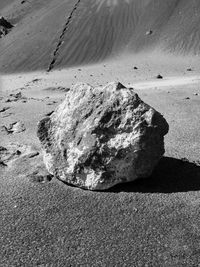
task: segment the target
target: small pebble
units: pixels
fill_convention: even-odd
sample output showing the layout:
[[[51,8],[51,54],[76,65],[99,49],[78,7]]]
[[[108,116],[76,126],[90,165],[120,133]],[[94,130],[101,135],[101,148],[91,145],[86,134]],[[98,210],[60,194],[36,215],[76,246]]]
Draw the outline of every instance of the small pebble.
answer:
[[[31,158],[35,157],[39,155],[39,152],[35,151],[37,152],[33,152],[29,154],[29,158]]]
[[[163,79],[163,76],[159,74],[155,77],[158,79]]]

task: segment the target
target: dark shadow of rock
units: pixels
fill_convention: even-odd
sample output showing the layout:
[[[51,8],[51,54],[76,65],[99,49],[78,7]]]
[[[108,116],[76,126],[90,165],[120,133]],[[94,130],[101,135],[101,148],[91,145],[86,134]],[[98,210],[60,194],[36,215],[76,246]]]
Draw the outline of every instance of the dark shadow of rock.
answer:
[[[0,39],[3,35],[4,36],[9,33],[9,32],[13,27],[13,25],[4,18],[5,17],[0,16]]]
[[[114,193],[123,192],[130,192],[153,193],[173,193],[180,192],[195,191],[200,190],[200,167],[194,163],[187,161],[187,159],[181,159],[183,160],[167,157],[163,157],[159,162],[155,169],[150,177],[142,179],[139,179],[133,182],[123,184],[119,184],[106,191],[109,192],[116,192]]]

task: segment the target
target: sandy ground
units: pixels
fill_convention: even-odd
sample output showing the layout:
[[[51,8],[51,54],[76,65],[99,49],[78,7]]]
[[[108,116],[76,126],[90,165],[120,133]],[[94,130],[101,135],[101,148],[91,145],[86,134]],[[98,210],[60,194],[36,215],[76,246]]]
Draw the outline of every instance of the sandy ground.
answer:
[[[58,70],[48,73],[43,72],[23,73],[1,76],[0,87],[0,144],[1,148],[0,154],[3,161],[0,165],[1,178],[0,183],[0,198],[1,202],[0,211],[0,266],[146,266],[199,266],[200,228],[200,192],[200,137],[199,133],[200,129],[199,119],[200,115],[200,68],[194,59],[153,60],[147,57],[143,58],[133,58],[125,57],[97,64],[62,70]],[[58,104],[62,102],[69,88],[77,82],[85,82],[95,85],[101,85],[114,80],[119,81],[128,86],[132,86],[142,99],[162,113],[170,125],[170,130],[165,139],[166,151],[165,155],[158,165],[150,178],[123,185],[117,186],[106,192],[91,192],[69,186],[47,176],[42,160],[40,145],[36,136],[37,122],[47,114],[53,111]],[[21,122],[18,133],[14,133],[16,122]],[[163,74],[163,79],[155,79],[158,73]],[[190,66],[193,71],[186,71]]]

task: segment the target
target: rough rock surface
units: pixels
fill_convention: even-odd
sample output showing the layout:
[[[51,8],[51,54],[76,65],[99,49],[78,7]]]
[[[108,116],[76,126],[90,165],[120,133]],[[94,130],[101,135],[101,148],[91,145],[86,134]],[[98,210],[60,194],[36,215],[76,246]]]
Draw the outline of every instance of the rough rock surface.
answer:
[[[119,183],[132,181],[138,178],[150,176],[155,166],[164,153],[164,136],[168,131],[168,124],[161,114],[142,101],[132,88],[125,88],[121,83],[111,83],[103,87],[98,87],[94,88],[87,84],[77,84],[69,91],[63,103],[59,105],[55,111],[50,117],[46,117],[39,122],[37,134],[42,144],[44,154],[43,158],[48,171],[59,179],[74,185],[92,190],[102,190],[107,189]]]

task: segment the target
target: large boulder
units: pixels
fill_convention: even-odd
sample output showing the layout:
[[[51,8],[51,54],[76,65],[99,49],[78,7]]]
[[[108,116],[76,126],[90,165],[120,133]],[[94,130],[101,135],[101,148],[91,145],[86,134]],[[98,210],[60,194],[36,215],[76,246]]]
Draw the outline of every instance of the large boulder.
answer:
[[[139,178],[150,176],[155,166],[164,153],[164,136],[168,131],[168,124],[161,114],[151,107],[142,101],[132,88],[127,88],[119,83],[111,83],[103,87],[93,87],[87,84],[77,84],[69,91],[63,103],[59,105],[55,111],[50,117],[46,117],[39,122],[37,134],[42,144],[44,156],[44,162],[49,172],[59,179],[73,185],[92,190],[102,190],[107,189],[119,183],[132,181]]]

